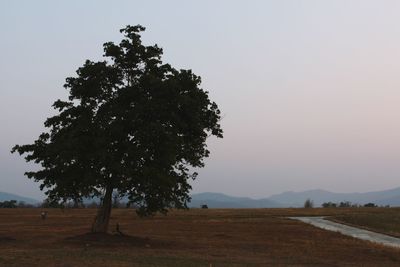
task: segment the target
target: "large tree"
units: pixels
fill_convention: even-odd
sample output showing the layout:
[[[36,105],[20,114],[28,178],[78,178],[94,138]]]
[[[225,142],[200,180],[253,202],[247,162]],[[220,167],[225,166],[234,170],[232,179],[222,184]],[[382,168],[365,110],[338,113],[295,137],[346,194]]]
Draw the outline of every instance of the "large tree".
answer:
[[[162,49],[156,45],[148,46],[142,45],[140,33],[146,29],[139,25],[120,29],[124,36],[119,45],[109,42],[104,44],[104,61],[95,62],[87,60],[84,65],[77,70],[77,76],[67,78],[64,86],[69,92],[69,100],[57,100],[53,105],[58,114],[45,120],[46,132],[42,133],[33,144],[15,146],[11,152],[26,153],[25,159],[42,165],[39,170],[24,173],[29,177],[40,183],[40,189],[44,190],[49,200],[60,202],[71,200],[78,201],[88,197],[102,197],[101,205],[92,228],[92,232],[107,232],[111,210],[113,192],[128,197],[130,202],[138,207],[137,212],[141,215],[148,215],[158,211],[165,212],[170,208],[185,208],[189,200],[190,180],[195,178],[197,174],[193,169],[204,166],[204,158],[209,155],[206,144],[206,138],[212,135],[222,138],[222,130],[220,126],[220,112],[216,104],[210,100],[206,91],[200,88],[201,79],[189,70],[177,70],[161,61]]]

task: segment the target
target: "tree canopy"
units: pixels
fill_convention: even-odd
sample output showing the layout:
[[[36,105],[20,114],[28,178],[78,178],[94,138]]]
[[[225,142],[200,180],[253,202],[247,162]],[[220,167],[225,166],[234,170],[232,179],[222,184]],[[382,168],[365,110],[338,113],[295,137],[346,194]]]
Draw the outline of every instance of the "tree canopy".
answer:
[[[46,132],[42,133],[33,144],[15,146],[11,152],[26,153],[25,159],[40,164],[41,168],[37,171],[26,172],[27,176],[40,183],[40,187],[52,201],[82,200],[87,197],[99,196],[104,200],[98,216],[103,216],[103,226],[96,231],[104,231],[108,224],[107,214],[111,209],[107,202],[113,192],[117,192],[121,196],[127,196],[132,204],[139,207],[138,214],[148,215],[158,211],[165,212],[171,207],[184,208],[189,200],[190,179],[195,179],[197,174],[191,168],[204,167],[204,157],[210,156],[205,141],[211,135],[221,138],[223,133],[220,124],[220,111],[217,105],[209,99],[208,92],[200,88],[201,78],[189,70],[178,70],[161,61],[162,49],[156,45],[143,46],[140,33],[146,29],[139,25],[120,29],[125,38],[118,44],[111,42],[103,44],[105,61],[95,62],[88,60],[77,71],[77,76],[67,78],[64,86],[69,92],[69,100],[56,100],[52,106],[58,113],[45,121]]]

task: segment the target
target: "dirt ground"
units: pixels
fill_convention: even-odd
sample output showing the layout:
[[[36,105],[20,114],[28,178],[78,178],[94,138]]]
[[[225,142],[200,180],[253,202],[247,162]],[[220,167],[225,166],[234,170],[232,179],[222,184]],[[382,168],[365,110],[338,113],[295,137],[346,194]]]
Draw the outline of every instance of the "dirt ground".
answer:
[[[322,230],[284,217],[289,216],[332,215],[339,216],[349,214],[370,212],[368,209],[212,209],[205,210],[195,209],[185,211],[173,211],[166,216],[160,215],[149,218],[139,218],[131,209],[118,209],[113,211],[110,227],[110,235],[93,235],[88,233],[96,211],[92,209],[71,209],[63,211],[56,209],[48,209],[48,217],[44,222],[40,217],[41,209],[0,209],[0,266],[58,266],[62,267],[81,266],[201,266],[209,267],[228,266],[400,266],[400,250],[362,241],[336,233]],[[117,222],[125,236],[117,236],[113,234]],[[380,209],[381,214],[395,209]]]

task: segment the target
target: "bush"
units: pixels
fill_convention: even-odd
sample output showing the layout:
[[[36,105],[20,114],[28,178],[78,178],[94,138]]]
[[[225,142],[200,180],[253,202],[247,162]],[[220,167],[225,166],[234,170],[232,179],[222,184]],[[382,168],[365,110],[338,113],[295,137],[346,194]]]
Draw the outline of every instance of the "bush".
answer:
[[[34,208],[35,206],[31,204],[26,203],[23,201],[19,201],[17,205],[18,208]]]
[[[326,202],[322,204],[322,207],[325,208],[336,208],[337,206],[337,204],[332,202]]]
[[[0,208],[17,208],[17,201],[15,200],[9,200],[11,201],[6,201],[0,202]]]
[[[343,201],[345,202],[340,202],[339,207],[343,208],[347,208],[352,206],[351,202],[347,201]]]
[[[43,203],[38,206],[41,208],[65,208],[65,205],[62,203],[60,203],[56,201],[52,201],[48,199],[46,199],[42,202]]]

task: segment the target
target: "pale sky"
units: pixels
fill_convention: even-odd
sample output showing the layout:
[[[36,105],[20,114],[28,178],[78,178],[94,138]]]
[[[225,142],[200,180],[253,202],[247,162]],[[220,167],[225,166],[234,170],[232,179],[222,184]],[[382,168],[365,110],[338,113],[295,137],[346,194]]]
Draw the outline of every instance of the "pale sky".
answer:
[[[191,69],[203,79],[202,87],[210,92],[210,98],[217,102],[223,114],[224,139],[209,139],[211,155],[193,186],[193,193],[210,191],[239,196],[263,197],[289,190],[297,191],[318,188],[338,192],[362,192],[392,188],[400,185],[400,1],[365,0],[307,1],[294,0],[258,1],[207,0],[195,1],[52,1],[36,1],[0,0],[0,190],[37,198],[42,197],[37,185],[22,175],[35,166],[26,164],[22,158],[9,152],[13,145],[33,142],[44,129],[43,121],[52,114],[51,104],[57,99],[67,97],[63,86],[66,77],[73,76],[86,59],[101,60],[103,43],[109,41],[120,42],[119,29],[127,25],[141,24],[147,28],[142,41],[148,45],[156,43],[164,49],[164,60],[177,68]]]

